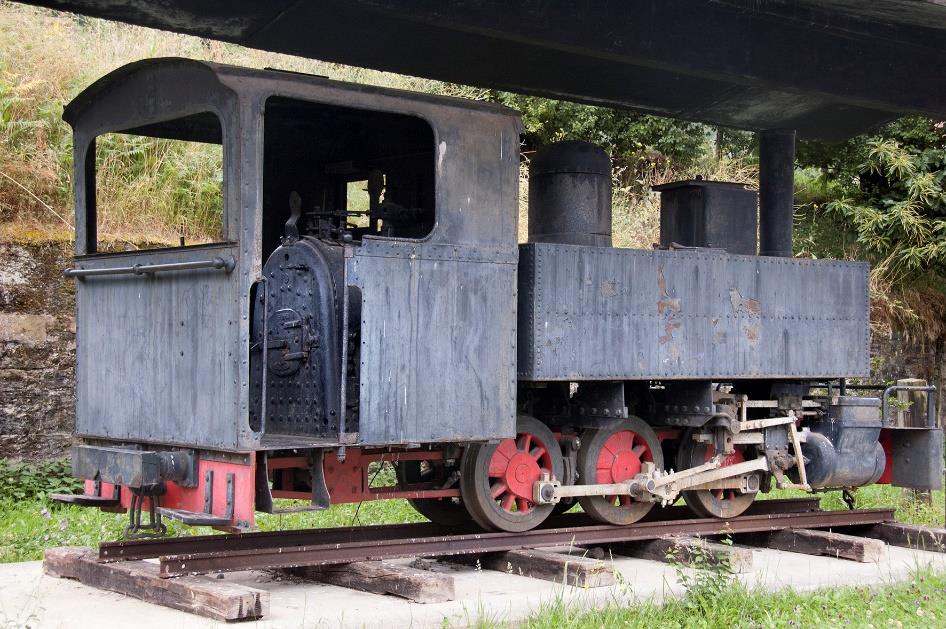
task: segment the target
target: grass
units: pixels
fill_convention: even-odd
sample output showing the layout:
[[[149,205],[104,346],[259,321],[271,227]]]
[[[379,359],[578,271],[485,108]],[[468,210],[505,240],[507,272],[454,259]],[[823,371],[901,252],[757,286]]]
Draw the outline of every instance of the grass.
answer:
[[[97,509],[65,505],[47,499],[46,493],[78,491],[78,485],[66,486],[70,481],[62,471],[62,463],[54,461],[39,465],[50,467],[50,474],[30,474],[31,466],[0,459],[0,563],[41,559],[45,548],[64,546],[93,546],[103,541],[121,539],[127,522],[127,515],[103,512]],[[352,504],[340,504],[323,511],[280,514],[257,514],[256,525],[262,531],[308,528],[338,527],[426,521],[406,500],[387,500]],[[171,535],[203,535],[215,533],[211,528],[185,526],[175,521],[164,519]],[[392,485],[396,483],[393,470],[386,465],[382,470],[372,470],[372,486]],[[276,500],[278,508],[300,503],[286,500]]]
[[[662,604],[652,601],[636,601],[632,599],[615,603],[601,610],[590,611],[559,601],[547,607],[520,625],[532,629],[586,628],[608,629],[612,628],[741,627],[751,628],[788,627],[925,627],[942,626],[946,617],[946,575],[918,568],[911,582],[885,585],[873,588],[834,588],[805,592],[786,590],[772,592],[746,587],[734,581],[714,595],[707,598],[692,590],[680,599],[671,599]],[[498,626],[499,623],[483,623],[483,626]]]
[[[930,503],[913,500],[906,490],[888,485],[872,485],[857,489],[855,493],[855,507],[859,509],[882,508],[896,508],[896,519],[900,522],[935,527],[943,527],[946,516],[946,493],[942,490],[932,492]],[[825,510],[843,510],[848,508],[843,500],[841,491],[829,491],[814,494],[821,498],[821,508]],[[774,490],[768,494],[760,494],[761,499],[798,498],[811,495],[798,490]]]
[[[45,549],[63,546],[94,546],[103,541],[121,539],[128,517],[124,514],[107,513],[96,509],[63,505],[39,498],[25,500],[0,499],[0,563],[39,560]],[[405,500],[392,500],[350,504],[336,505],[325,511],[318,512],[283,514],[257,514],[257,525],[260,530],[273,530],[351,526],[425,521]],[[201,527],[188,527],[171,520],[164,520],[168,527],[170,535],[200,535],[214,533],[212,529]]]

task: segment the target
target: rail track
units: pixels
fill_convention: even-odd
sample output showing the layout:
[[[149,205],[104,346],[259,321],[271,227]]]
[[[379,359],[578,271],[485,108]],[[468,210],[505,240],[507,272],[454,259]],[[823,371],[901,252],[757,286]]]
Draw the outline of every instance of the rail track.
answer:
[[[815,499],[758,501],[747,514],[730,520],[695,518],[684,506],[662,510],[660,519],[649,519],[628,527],[594,524],[582,514],[566,515],[551,519],[541,528],[521,533],[452,530],[426,523],[184,537],[172,539],[106,542],[99,546],[99,562],[159,558],[160,576],[165,578],[204,573],[304,566],[317,566],[409,557],[432,557],[490,553],[531,548],[612,544],[681,535],[698,536],[768,532],[792,528],[822,529],[864,526],[894,521],[894,511],[890,509],[868,509],[844,511],[821,511]]]
[[[460,602],[483,593],[481,583],[494,583],[494,579],[479,576],[481,571],[513,575],[512,588],[516,579],[538,579],[583,589],[611,587],[628,576],[626,558],[664,564],[671,559],[689,564],[696,556],[736,573],[752,573],[757,549],[826,556],[830,561],[849,562],[855,574],[868,575],[893,567],[887,559],[888,548],[901,547],[918,551],[946,552],[946,530],[895,523],[893,509],[822,511],[816,498],[756,501],[744,515],[729,520],[698,518],[685,506],[663,509],[630,526],[600,525],[581,513],[551,517],[539,528],[522,533],[488,532],[470,529],[450,529],[430,523],[346,527],[106,542],[97,549],[63,548],[47,550],[43,566],[47,575],[77,580],[88,586],[134,597],[159,605],[221,620],[257,619],[280,613],[281,606],[305,605],[305,592],[297,603],[298,588],[271,588],[265,584],[287,578],[302,585],[313,582],[426,603]],[[528,592],[515,590],[518,594],[504,601],[521,603]],[[720,544],[712,538],[730,534],[734,544]],[[229,580],[220,572],[241,572]],[[651,586],[646,577],[638,584],[646,589]],[[415,621],[413,607],[407,615]],[[834,571],[824,565],[816,570]]]

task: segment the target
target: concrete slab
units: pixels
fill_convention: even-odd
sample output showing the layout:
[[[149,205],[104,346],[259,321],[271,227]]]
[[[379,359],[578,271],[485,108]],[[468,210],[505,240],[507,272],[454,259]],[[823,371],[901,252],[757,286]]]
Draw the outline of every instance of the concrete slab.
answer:
[[[423,605],[394,597],[370,594],[324,584],[293,581],[258,572],[228,574],[223,578],[271,591],[271,616],[251,625],[262,628],[319,627],[440,627],[445,620],[453,626],[465,626],[484,619],[499,622],[521,619],[558,600],[586,607],[602,607],[610,604],[629,605],[642,600],[658,600],[682,594],[672,566],[650,560],[614,558],[614,569],[622,575],[617,586],[584,589],[493,571],[482,571],[472,567],[448,565],[436,568],[450,571],[455,577],[457,601]],[[21,624],[46,628],[94,626],[101,629],[124,628],[222,627],[227,625],[146,603],[128,597],[87,587],[73,581],[43,576],[41,561],[0,565],[0,625]],[[745,584],[770,590],[787,587],[803,590],[832,586],[880,585],[908,579],[918,566],[946,572],[946,555],[889,546],[883,560],[871,564],[764,549],[754,549],[754,573],[738,575]]]

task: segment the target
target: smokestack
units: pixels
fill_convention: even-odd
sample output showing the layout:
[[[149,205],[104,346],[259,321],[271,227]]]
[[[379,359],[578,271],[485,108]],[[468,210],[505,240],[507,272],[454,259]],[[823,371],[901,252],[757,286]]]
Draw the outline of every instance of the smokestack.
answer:
[[[608,247],[612,246],[612,193],[611,164],[608,154],[601,148],[591,143],[579,141],[565,141],[545,146],[537,151],[530,164],[528,241]]]

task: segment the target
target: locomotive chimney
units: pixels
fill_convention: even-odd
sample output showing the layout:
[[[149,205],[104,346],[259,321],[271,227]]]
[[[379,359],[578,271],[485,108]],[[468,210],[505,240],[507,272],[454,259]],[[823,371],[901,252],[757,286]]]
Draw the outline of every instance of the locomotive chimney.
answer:
[[[591,143],[579,141],[564,141],[545,146],[537,151],[530,164],[528,219],[528,241],[608,247],[612,246],[612,187],[610,158],[603,149]]]

